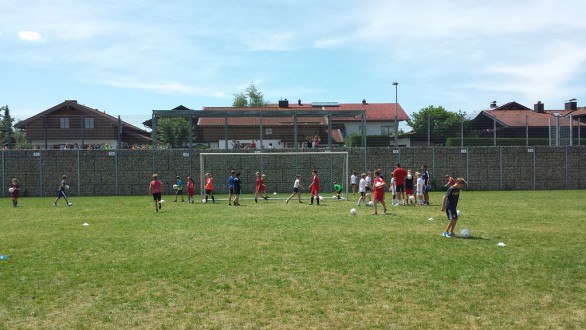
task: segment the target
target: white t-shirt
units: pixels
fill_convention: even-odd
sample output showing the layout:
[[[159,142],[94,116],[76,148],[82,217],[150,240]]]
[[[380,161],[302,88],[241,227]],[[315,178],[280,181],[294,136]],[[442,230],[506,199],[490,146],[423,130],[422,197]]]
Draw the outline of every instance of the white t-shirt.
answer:
[[[417,183],[416,192],[417,195],[423,195],[424,190],[424,186],[425,186],[423,178],[421,178],[421,177],[417,179]]]
[[[394,177],[391,180],[391,191],[392,195],[396,195],[396,181]]]
[[[357,179],[356,175],[352,174],[350,179],[350,183],[354,185],[357,183]]]
[[[366,184],[366,187],[372,187],[371,184],[371,180],[372,180],[370,176],[366,176],[365,180]]]
[[[297,178],[294,183],[294,188],[299,188],[300,182],[299,178],[298,180]]]
[[[361,179],[359,183],[359,192],[366,192],[366,181],[365,179]]]

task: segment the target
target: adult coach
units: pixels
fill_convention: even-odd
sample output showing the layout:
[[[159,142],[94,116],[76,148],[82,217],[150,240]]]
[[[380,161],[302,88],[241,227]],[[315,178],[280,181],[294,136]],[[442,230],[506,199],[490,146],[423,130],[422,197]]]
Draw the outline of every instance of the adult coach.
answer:
[[[398,204],[406,205],[405,192],[405,178],[407,177],[407,173],[405,169],[403,169],[397,161],[396,166],[396,167],[392,174],[392,175],[395,179],[395,181]]]

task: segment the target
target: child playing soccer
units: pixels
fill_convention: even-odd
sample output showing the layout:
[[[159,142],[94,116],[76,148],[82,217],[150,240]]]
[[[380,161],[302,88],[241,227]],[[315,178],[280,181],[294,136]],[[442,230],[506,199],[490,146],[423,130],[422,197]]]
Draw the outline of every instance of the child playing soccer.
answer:
[[[152,177],[153,179],[150,183],[148,188],[149,192],[153,197],[154,202],[155,206],[155,210],[157,213],[162,206],[160,202],[161,202],[162,182],[158,180],[158,175],[154,173]]]
[[[360,206],[362,201],[364,201],[365,206],[367,205],[366,198],[370,196],[366,189],[366,185],[367,185],[366,181],[366,177],[367,177],[366,173],[361,173],[361,178],[359,182],[359,189],[360,197],[356,205],[356,206]]]
[[[181,176],[176,176],[177,183],[176,181],[176,183],[177,187],[175,195],[175,200],[172,202],[177,202],[177,199],[180,194],[182,201],[180,202],[184,202],[183,191],[183,182],[180,177]]]
[[[392,205],[395,206],[399,206],[399,202],[397,198],[396,187],[396,180],[393,176],[391,179],[389,190],[390,193],[391,191],[392,197]]]
[[[381,171],[382,170],[378,169],[373,173],[375,174],[374,185],[374,211],[371,215],[377,215],[377,204],[380,203],[383,207],[383,215],[386,214],[387,210],[386,205],[384,200],[385,190],[385,183],[382,177],[381,176]]]
[[[63,175],[62,178],[60,185],[58,189],[57,197],[54,203],[53,202],[53,206],[58,206],[58,201],[62,196],[66,202],[67,207],[72,205],[68,200],[67,195],[65,191],[69,189],[69,186],[66,181],[67,177],[66,175]]]
[[[205,199],[206,204],[210,196],[214,204],[215,202],[213,191],[213,179],[210,173],[206,173],[205,175],[206,179],[205,187],[205,195],[206,193]]]
[[[443,199],[441,211],[446,211],[447,216],[450,221],[448,225],[443,234],[444,237],[451,237],[455,236],[454,231],[458,219],[457,214],[457,208],[459,197],[460,192],[467,183],[463,178],[458,178],[455,180],[455,184],[449,187]]]
[[[338,200],[341,198],[340,196],[341,192],[342,194],[343,188],[336,180],[334,183],[334,191]]]
[[[239,202],[239,198],[241,191],[241,187],[240,172],[237,172],[235,175],[233,182],[233,189],[235,197],[234,200],[234,205],[236,206],[240,206]]]
[[[268,197],[266,194],[265,178],[265,174],[260,175],[260,172],[256,172],[256,177],[255,198],[255,202],[258,202],[258,197],[261,197],[268,201]]]
[[[11,186],[10,189],[12,189],[12,192],[11,192],[13,207],[17,207],[19,194],[20,192],[20,187],[18,183],[18,179],[14,178],[13,178],[11,182]]]
[[[308,189],[311,189],[311,200],[310,205],[313,205],[314,197],[316,200],[317,205],[320,205],[319,194],[319,183],[318,172],[315,168],[312,172],[313,177],[312,182],[308,187]]]
[[[187,180],[187,187],[188,203],[190,203],[194,204],[195,187],[195,183],[193,179],[190,177],[188,177]]]
[[[418,203],[417,206],[424,205],[424,197],[425,183],[422,177],[420,172],[416,172],[415,174],[416,178],[416,198],[418,199]]]
[[[303,188],[300,181],[301,177],[301,175],[297,174],[295,180],[292,194],[287,198],[286,203],[288,203],[290,199],[296,195],[297,193],[298,197],[298,202],[301,203],[302,203],[301,199],[301,195],[300,190],[301,189]]]
[[[229,187],[228,200],[228,205],[230,206],[232,202],[232,197],[234,193],[234,180],[236,172],[235,170],[231,170],[229,180],[228,179],[229,183],[228,189]]]

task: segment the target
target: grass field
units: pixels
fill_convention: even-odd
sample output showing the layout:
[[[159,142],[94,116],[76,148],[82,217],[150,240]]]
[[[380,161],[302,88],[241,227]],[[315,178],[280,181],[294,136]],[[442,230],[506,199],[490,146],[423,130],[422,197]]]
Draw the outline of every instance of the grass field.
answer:
[[[1,219],[0,254],[9,258],[0,262],[0,329],[91,329],[134,328],[180,329],[195,328],[218,329],[367,329],[371,328],[478,329],[586,329],[586,191],[528,191],[482,192],[464,191],[460,197],[461,216],[457,229],[470,228],[473,238],[445,238],[440,235],[448,221],[439,209],[442,193],[431,193],[431,207],[392,207],[390,215],[369,216],[370,208],[359,207],[356,217],[349,214],[355,203],[326,199],[318,206],[273,200],[258,202],[244,200],[241,207],[229,206],[223,201],[213,204],[172,203],[169,195],[162,211],[156,214],[150,197],[101,197],[71,198],[73,206],[52,207],[53,198],[21,198],[16,209],[8,198],[0,199]]]

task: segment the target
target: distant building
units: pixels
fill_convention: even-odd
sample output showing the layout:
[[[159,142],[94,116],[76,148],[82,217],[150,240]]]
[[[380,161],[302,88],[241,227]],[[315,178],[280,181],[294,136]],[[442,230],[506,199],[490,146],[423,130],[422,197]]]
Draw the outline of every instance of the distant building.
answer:
[[[43,149],[58,149],[97,147],[112,148],[126,147],[132,145],[142,145],[151,143],[150,133],[118,119],[101,111],[80,104],[75,100],[67,100],[25,120],[18,122],[14,127],[25,131],[27,139],[33,146]],[[120,146],[117,145],[120,138]]]

